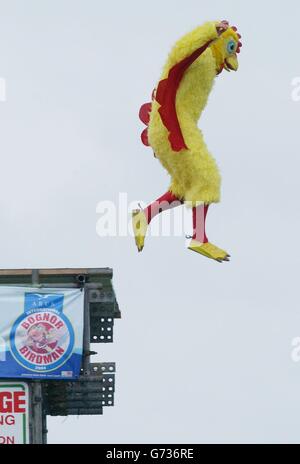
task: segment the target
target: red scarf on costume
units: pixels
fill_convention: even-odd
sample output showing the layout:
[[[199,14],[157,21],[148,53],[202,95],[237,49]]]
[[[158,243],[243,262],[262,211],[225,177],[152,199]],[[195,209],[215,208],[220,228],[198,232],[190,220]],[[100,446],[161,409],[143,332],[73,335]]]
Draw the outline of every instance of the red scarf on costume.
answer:
[[[172,67],[167,78],[159,82],[156,92],[152,96],[160,105],[159,112],[162,122],[169,132],[169,139],[172,149],[177,152],[188,148],[185,143],[178,119],[176,109],[176,97],[179,86],[186,70],[191,66],[193,62],[201,56],[213,41],[211,40],[184,59]],[[146,103],[141,107],[139,115],[142,122],[148,126],[150,119],[150,115],[152,107],[152,103]],[[148,134],[148,130],[146,127],[141,136],[143,144],[149,147]]]
[[[161,105],[159,112],[163,123],[169,132],[169,140],[174,151],[178,152],[184,149],[187,149],[177,116],[176,107],[176,95],[180,84],[185,72],[191,65],[209,46],[213,41],[209,41],[190,55],[190,56],[184,59],[172,67],[168,75],[168,78],[159,82],[155,97],[156,101]]]

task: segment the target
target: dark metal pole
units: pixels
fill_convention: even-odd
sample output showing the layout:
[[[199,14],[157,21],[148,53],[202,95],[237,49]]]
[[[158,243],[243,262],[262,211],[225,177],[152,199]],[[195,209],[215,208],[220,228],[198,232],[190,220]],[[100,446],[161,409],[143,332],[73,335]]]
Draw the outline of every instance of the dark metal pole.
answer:
[[[43,444],[43,419],[42,396],[42,386],[40,381],[31,381],[31,411],[30,418],[32,426],[32,430],[31,443],[34,444]]]
[[[84,321],[83,344],[83,366],[84,376],[88,371],[90,363],[90,325],[89,302],[89,284],[85,284],[82,291],[84,291]]]
[[[42,418],[42,440],[43,444],[47,444],[47,436],[48,432],[47,425],[47,417],[46,413],[43,407]]]

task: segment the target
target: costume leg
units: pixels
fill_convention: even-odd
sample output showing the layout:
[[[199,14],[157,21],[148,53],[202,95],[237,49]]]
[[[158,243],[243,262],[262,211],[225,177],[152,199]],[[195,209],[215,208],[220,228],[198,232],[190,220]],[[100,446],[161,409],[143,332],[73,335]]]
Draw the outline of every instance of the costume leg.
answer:
[[[164,211],[171,209],[172,209],[183,204],[183,201],[179,199],[173,194],[169,191],[155,201],[146,208],[145,208],[144,212],[147,219],[148,224],[150,224],[151,220],[156,216]]]
[[[206,234],[205,226],[207,213],[208,211],[209,205],[202,204],[198,206],[193,208],[193,240],[195,240],[201,243],[207,243],[208,241]]]
[[[143,210],[134,210],[132,214],[134,235],[135,235],[135,241],[139,252],[143,250],[144,244],[147,228],[153,218],[162,212],[176,207],[182,205],[183,201],[179,199],[173,194],[169,191],[148,206]]]
[[[227,252],[210,243],[206,235],[205,224],[209,205],[202,204],[198,206],[193,208],[193,235],[192,240],[189,246],[189,249],[209,258],[215,260],[219,262],[228,261],[230,256]]]

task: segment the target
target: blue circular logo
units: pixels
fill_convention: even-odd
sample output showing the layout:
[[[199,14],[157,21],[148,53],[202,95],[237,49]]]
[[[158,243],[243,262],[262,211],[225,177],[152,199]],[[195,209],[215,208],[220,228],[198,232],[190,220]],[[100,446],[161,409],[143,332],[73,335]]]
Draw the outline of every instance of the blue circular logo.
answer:
[[[72,354],[74,346],[74,331],[72,325],[65,315],[61,312],[50,309],[40,309],[22,314],[15,322],[10,333],[10,342],[12,354],[17,362],[24,367],[29,370],[41,373],[52,371],[62,366],[69,358]]]

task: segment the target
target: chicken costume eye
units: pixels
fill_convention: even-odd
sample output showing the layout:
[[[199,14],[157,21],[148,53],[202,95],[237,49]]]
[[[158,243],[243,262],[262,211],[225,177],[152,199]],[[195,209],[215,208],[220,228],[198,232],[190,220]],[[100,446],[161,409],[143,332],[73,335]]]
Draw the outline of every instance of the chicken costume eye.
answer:
[[[230,40],[227,45],[227,51],[230,55],[231,54],[235,53],[236,49],[236,42],[234,40]]]

